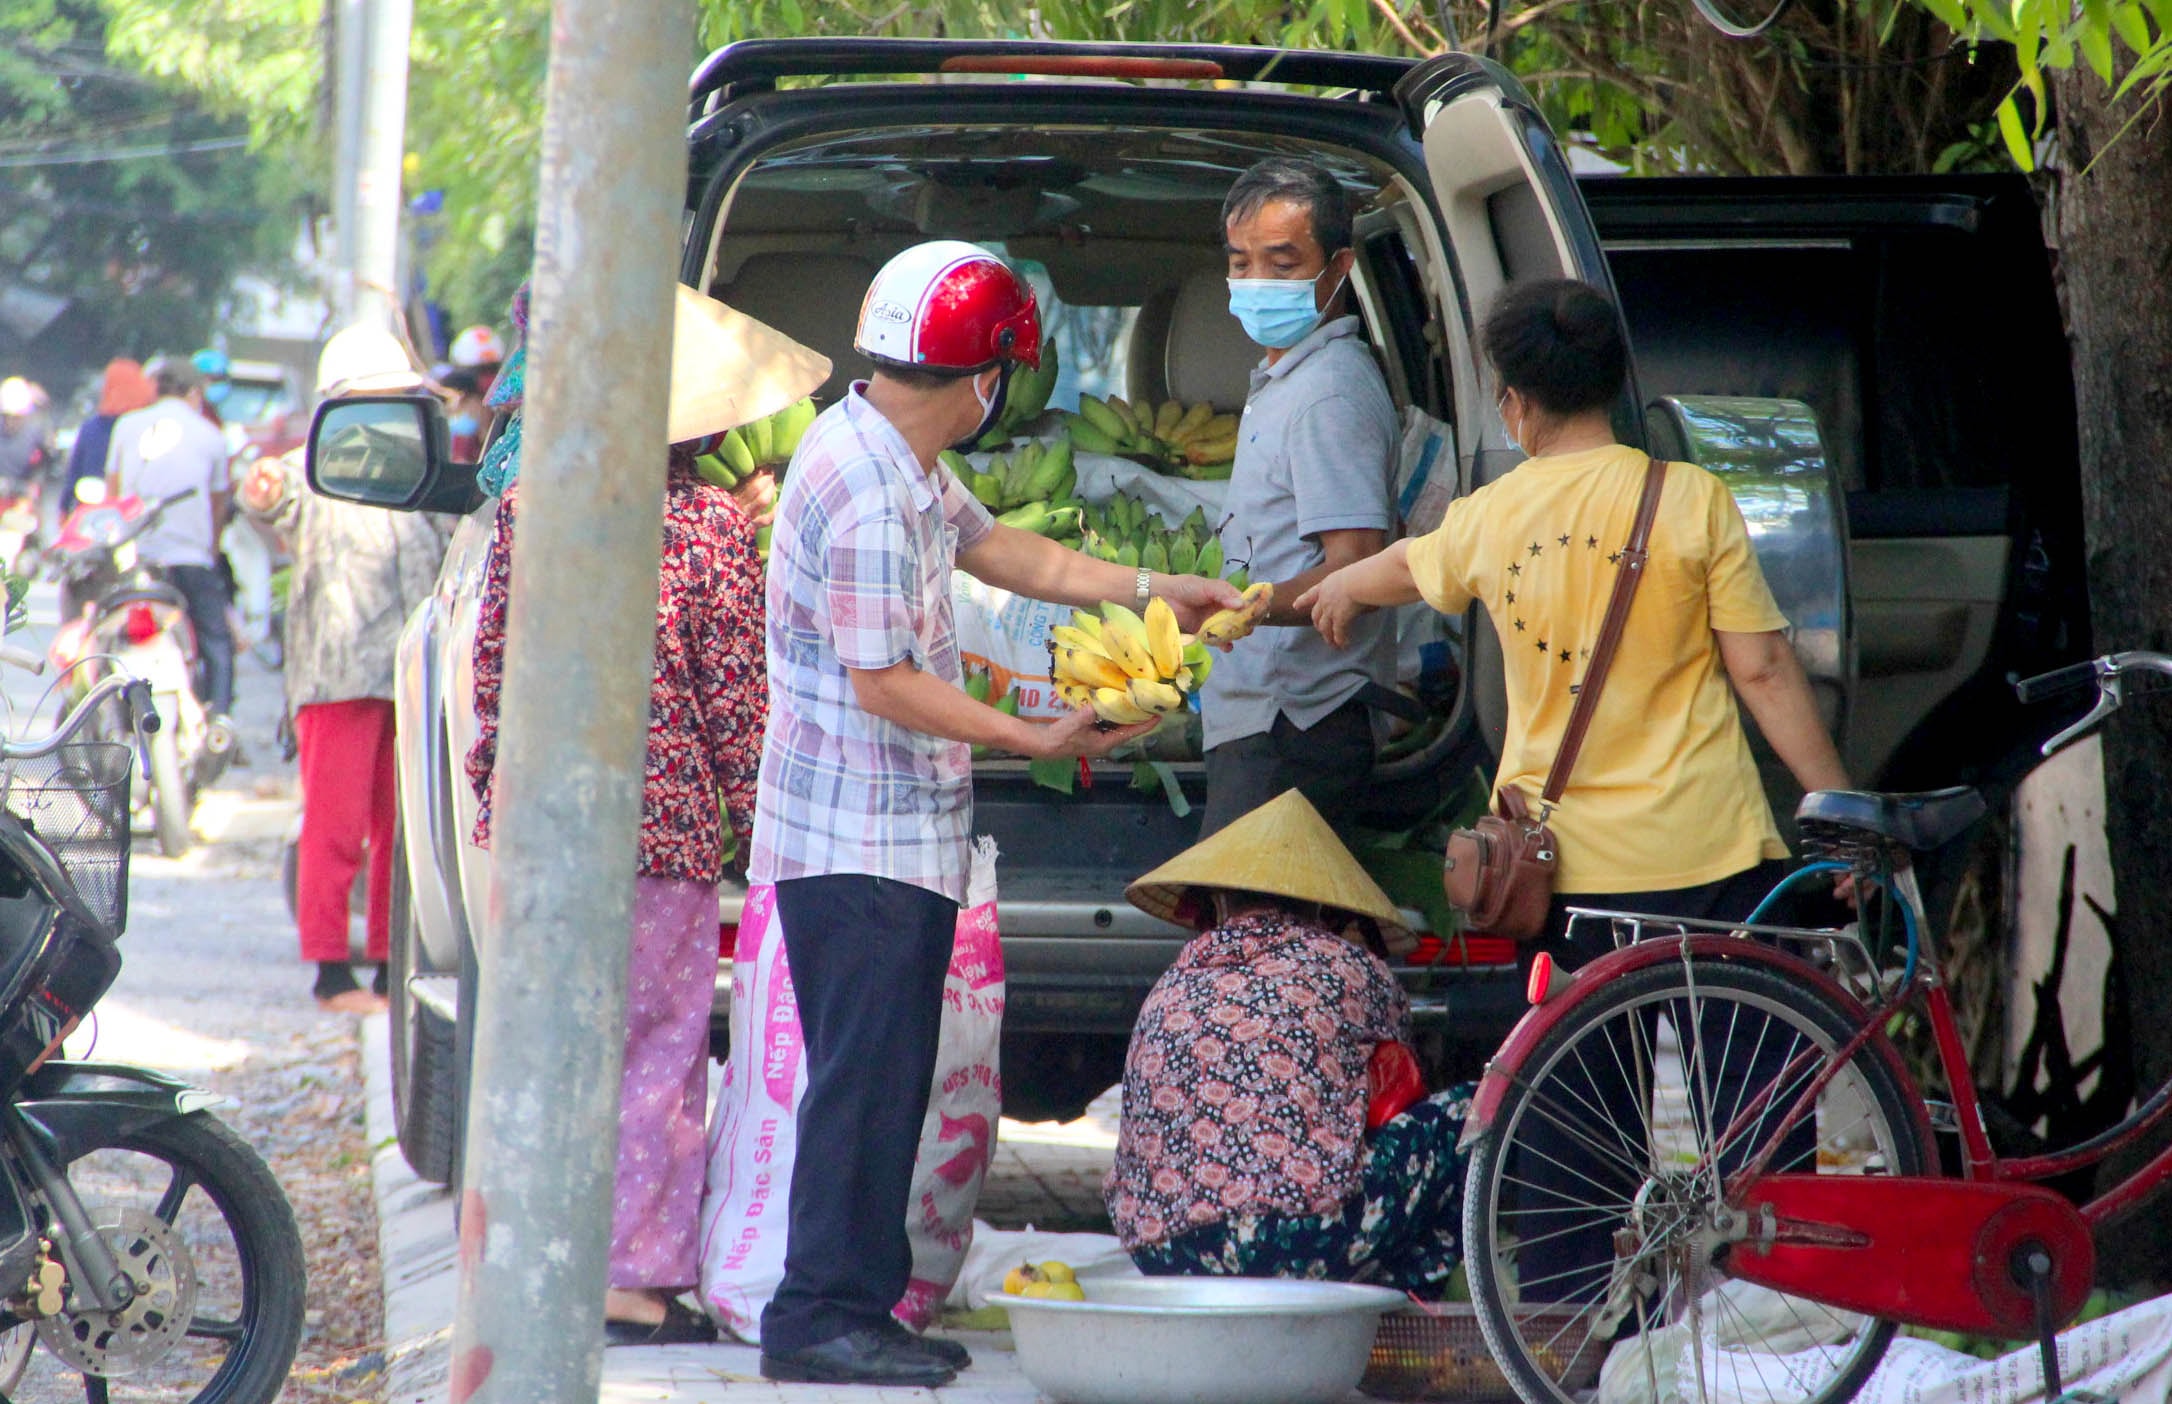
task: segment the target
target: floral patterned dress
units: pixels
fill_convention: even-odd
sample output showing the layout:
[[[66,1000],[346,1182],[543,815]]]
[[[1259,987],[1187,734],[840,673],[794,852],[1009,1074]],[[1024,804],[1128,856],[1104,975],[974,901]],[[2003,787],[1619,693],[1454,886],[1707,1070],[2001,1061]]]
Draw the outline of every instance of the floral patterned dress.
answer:
[[[1421,1292],[1439,1290],[1456,1266],[1463,1158],[1455,1151],[1469,1097],[1462,1089],[1422,1101],[1366,1139],[1367,1062],[1379,1043],[1408,1038],[1408,1001],[1385,963],[1346,940],[1283,912],[1247,914],[1192,940],[1147,996],[1127,1056],[1119,1146],[1104,1188],[1118,1237],[1149,1274],[1206,1273],[1380,1282]]]
[[[641,875],[716,884],[723,877],[726,820],[746,853],[751,826],[767,709],[763,571],[750,522],[724,490],[702,481],[688,453],[674,451],[667,481],[655,661],[650,704],[639,865]],[[473,657],[478,738],[466,759],[467,773],[481,802],[473,842],[488,847],[518,492],[516,483],[501,498],[487,559]]]

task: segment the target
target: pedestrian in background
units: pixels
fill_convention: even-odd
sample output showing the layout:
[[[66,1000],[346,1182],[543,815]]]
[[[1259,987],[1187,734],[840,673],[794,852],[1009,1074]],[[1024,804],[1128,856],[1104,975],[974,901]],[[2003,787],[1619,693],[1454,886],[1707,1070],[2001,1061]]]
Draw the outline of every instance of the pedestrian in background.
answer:
[[[296,916],[302,957],[316,965],[313,993],[321,1009],[336,1012],[372,1013],[386,1006],[391,869],[397,859],[393,684],[397,641],[407,616],[433,591],[452,522],[430,514],[393,512],[319,496],[306,488],[303,447],[283,457],[258,459],[243,480],[240,499],[248,515],[284,534],[294,555],[284,638],[286,700],[300,759],[302,822],[297,854]],[[410,391],[423,383],[403,347],[389,332],[359,325],[334,335],[320,357],[316,389],[322,397]],[[377,969],[372,988],[361,988],[350,962],[350,893],[366,859],[368,863],[365,956]]]
[[[678,1298],[698,1281],[699,1212],[705,1172],[706,1055],[719,953],[718,884],[726,872],[727,834],[748,852],[767,706],[763,629],[763,572],[749,518],[725,491],[703,480],[693,462],[712,436],[752,417],[738,412],[742,389],[759,383],[776,394],[774,409],[809,392],[828,376],[828,362],[751,319],[682,287],[675,339],[668,461],[640,841],[627,982],[627,1011],[605,1328],[609,1345],[668,1345],[714,1341],[714,1324]],[[473,651],[477,736],[466,769],[481,803],[474,842],[489,845],[519,487],[519,421],[514,418],[492,456],[488,484],[500,494]],[[509,363],[496,406],[519,415],[523,350]],[[515,324],[525,324],[525,294],[516,300]]]
[[[159,362],[151,374],[159,397],[153,405],[122,416],[115,425],[107,475],[111,497],[135,495],[154,505],[187,490],[196,495],[169,508],[158,525],[137,539],[140,558],[153,565],[184,596],[204,668],[207,707],[216,719],[224,720],[232,710],[234,686],[233,640],[228,615],[230,595],[216,545],[228,518],[231,496],[227,449],[223,435],[207,415],[202,374],[187,360],[167,358]]]
[[[151,405],[157,399],[157,391],[139,363],[129,358],[115,358],[105,366],[95,413],[81,424],[62,475],[56,482],[59,515],[64,517],[73,503],[76,484],[84,479],[105,476],[114,425],[120,416]]]

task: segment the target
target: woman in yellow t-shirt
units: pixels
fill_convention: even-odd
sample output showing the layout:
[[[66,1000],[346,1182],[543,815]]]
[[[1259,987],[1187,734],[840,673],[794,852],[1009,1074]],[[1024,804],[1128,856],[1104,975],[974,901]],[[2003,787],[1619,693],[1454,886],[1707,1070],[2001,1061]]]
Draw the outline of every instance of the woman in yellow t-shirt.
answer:
[[[1570,969],[1612,948],[1606,931],[1566,933],[1568,906],[1605,907],[1701,919],[1741,920],[1786,871],[1786,856],[1739,718],[1737,698],[1805,790],[1846,788],[1847,782],[1730,493],[1714,476],[1691,464],[1668,463],[1647,565],[1588,736],[1551,822],[1560,844],[1555,896],[1546,931],[1524,956],[1543,950]],[[1441,528],[1335,572],[1294,602],[1333,643],[1363,611],[1422,600],[1442,612],[1462,612],[1474,599],[1487,609],[1502,644],[1508,716],[1497,786],[1518,786],[1535,810],[1595,643],[1641,495],[1647,455],[1615,441],[1609,414],[1624,386],[1627,354],[1615,307],[1589,285],[1565,280],[1515,284],[1499,297],[1481,332],[1504,425],[1529,458],[1510,473],[1450,505]],[[1558,1300],[1581,1294],[1612,1254],[1608,1244],[1566,1234],[1522,1264],[1527,1297]],[[1633,1094],[1626,1085],[1591,1089],[1593,1106],[1612,1105]],[[1552,1280],[1545,1297],[1527,1287]]]
[[[1649,548],[1650,559],[1590,730],[1552,824],[1560,842],[1557,901],[1545,945],[1557,945],[1570,902],[1726,920],[1745,916],[1780,873],[1786,857],[1737,712],[1738,697],[1804,789],[1845,788],[1846,780],[1729,491],[1694,464],[1669,463]],[[1497,785],[1520,787],[1535,809],[1600,628],[1641,493],[1647,455],[1615,441],[1609,414],[1624,385],[1626,352],[1614,306],[1588,285],[1566,280],[1519,284],[1503,293],[1483,329],[1483,347],[1497,379],[1503,424],[1530,457],[1509,474],[1452,504],[1440,528],[1333,574],[1297,602],[1331,642],[1364,610],[1422,600],[1444,612],[1460,612],[1475,599],[1488,610],[1501,641],[1509,712]],[[1570,965],[1597,953],[1556,950]]]

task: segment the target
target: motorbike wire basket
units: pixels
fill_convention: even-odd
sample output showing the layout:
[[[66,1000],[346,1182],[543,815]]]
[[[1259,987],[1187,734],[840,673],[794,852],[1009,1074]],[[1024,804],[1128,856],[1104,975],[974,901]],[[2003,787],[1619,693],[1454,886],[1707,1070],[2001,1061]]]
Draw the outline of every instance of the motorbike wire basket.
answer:
[[[116,935],[125,927],[130,846],[130,783],[135,753],[128,745],[107,740],[65,743],[48,756],[16,760],[6,770],[6,811],[29,829],[50,849],[89,910]]]

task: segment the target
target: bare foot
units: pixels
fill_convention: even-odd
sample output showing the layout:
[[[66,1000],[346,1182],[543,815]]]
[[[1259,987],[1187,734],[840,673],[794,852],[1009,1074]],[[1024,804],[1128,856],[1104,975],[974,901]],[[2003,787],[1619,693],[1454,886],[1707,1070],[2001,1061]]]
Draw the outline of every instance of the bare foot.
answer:
[[[657,1291],[613,1288],[607,1290],[604,1313],[606,1321],[620,1321],[651,1325],[662,1323],[666,1314],[666,1297]]]
[[[357,988],[316,1000],[320,1010],[336,1013],[371,1014],[385,1011],[388,1007],[388,998],[367,989]]]

